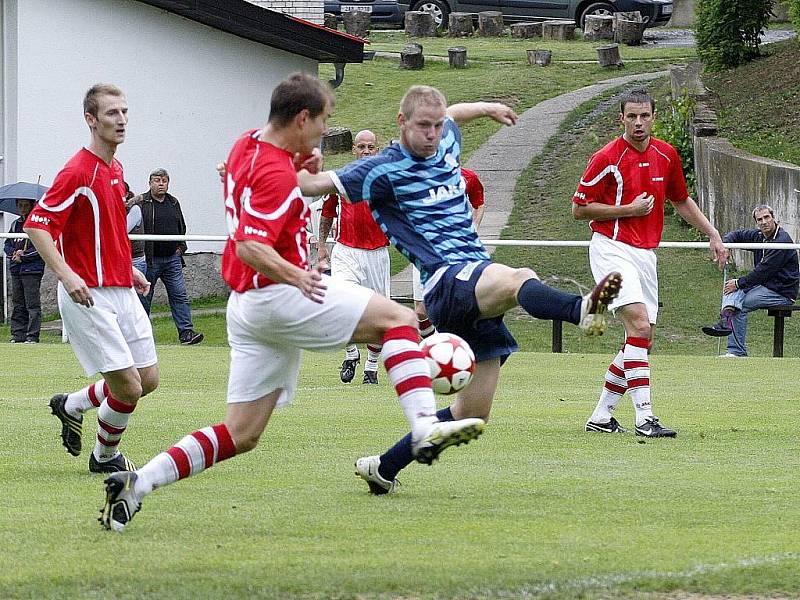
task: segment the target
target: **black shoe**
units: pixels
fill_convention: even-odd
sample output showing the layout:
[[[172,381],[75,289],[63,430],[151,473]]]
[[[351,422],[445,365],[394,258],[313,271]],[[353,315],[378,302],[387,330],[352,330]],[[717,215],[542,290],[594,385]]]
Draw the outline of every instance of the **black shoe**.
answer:
[[[190,329],[191,330],[186,330],[180,333],[179,340],[182,345],[194,345],[202,342],[204,338],[204,334],[196,332]]]
[[[138,477],[136,473],[130,472],[114,473],[104,481],[106,498],[99,520],[106,529],[121,532],[134,516],[141,508],[141,497],[135,493],[135,484]]]
[[[611,417],[610,421],[606,423],[600,423],[591,421],[587,421],[585,427],[585,431],[590,432],[613,433],[625,433],[627,430],[621,426],[617,420],[613,417]]]
[[[663,427],[659,422],[658,418],[653,416],[647,418],[644,424],[640,425],[636,425],[635,430],[636,435],[653,438],[660,437],[676,437],[677,433],[676,431]]]
[[[378,380],[377,371],[364,371],[364,375],[363,377],[362,384],[371,384],[378,385]]]
[[[353,359],[345,359],[342,364],[340,371],[340,378],[343,383],[350,383],[353,379],[355,375],[356,367],[360,361],[360,357]]]
[[[89,461],[89,471],[93,473],[113,473],[127,471],[135,471],[136,467],[133,462],[126,458],[122,453],[118,453],[113,459],[103,462],[97,460],[92,451]]]
[[[67,394],[56,394],[51,399],[49,403],[52,414],[59,418],[62,424],[61,437],[63,445],[72,456],[79,456],[81,452],[82,426],[83,417],[76,418],[69,414],[65,409],[65,403],[67,399]]]
[[[721,318],[718,322],[713,325],[708,325],[701,327],[704,334],[714,337],[728,337],[733,331],[729,319]]]

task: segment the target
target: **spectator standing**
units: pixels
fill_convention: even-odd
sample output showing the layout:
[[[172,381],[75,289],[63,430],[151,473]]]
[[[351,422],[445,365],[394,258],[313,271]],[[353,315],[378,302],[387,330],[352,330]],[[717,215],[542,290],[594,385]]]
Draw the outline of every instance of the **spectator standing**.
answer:
[[[45,263],[29,239],[5,239],[4,250],[10,262],[10,272],[12,283],[12,311],[10,321],[11,343],[39,343],[41,319],[40,287],[45,267]],[[30,199],[17,199],[16,204],[20,217],[12,225],[8,233],[22,233],[26,218],[33,208],[35,202]]]
[[[144,246],[147,265],[147,278],[151,285],[149,293],[143,300],[144,309],[149,315],[156,283],[160,278],[166,289],[172,316],[176,326],[180,343],[184,345],[192,345],[202,342],[204,335],[194,331],[190,304],[183,272],[184,262],[183,255],[187,248],[186,242],[166,241],[146,241]],[[151,173],[149,179],[150,190],[135,198],[132,202],[141,206],[144,234],[172,236],[185,235],[186,227],[180,204],[176,197],[168,193],[170,181],[169,175],[165,169],[159,168]]]
[[[131,191],[127,182],[124,183],[126,191],[125,202],[127,217],[127,233],[139,235],[144,234],[141,206],[134,201],[136,197]],[[131,241],[133,267],[134,266],[145,275],[147,271],[147,264],[145,254],[145,242],[142,240]]]

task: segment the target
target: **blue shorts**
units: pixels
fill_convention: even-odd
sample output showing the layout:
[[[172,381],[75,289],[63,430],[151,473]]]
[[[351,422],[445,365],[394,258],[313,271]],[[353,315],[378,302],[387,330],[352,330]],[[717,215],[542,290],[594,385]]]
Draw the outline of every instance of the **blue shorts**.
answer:
[[[519,349],[518,344],[503,322],[503,316],[486,319],[481,319],[475,291],[476,285],[484,269],[492,263],[488,261],[483,262],[462,264],[449,266],[433,288],[425,296],[424,300],[428,315],[438,331],[452,333],[461,337],[470,345],[478,362],[500,357],[503,363],[511,353]]]

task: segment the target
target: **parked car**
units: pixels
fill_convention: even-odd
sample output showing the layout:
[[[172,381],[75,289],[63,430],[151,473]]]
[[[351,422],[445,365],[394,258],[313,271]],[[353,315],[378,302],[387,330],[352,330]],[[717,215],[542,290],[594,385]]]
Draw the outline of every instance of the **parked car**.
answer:
[[[476,14],[482,11],[501,11],[506,22],[555,19],[573,19],[579,27],[583,27],[584,20],[587,15],[610,15],[615,12],[626,11],[639,11],[645,20],[648,28],[666,24],[672,16],[673,0],[398,0],[401,5],[405,4],[408,10],[432,12],[436,23],[446,28],[450,12],[462,12]]]
[[[404,21],[404,15],[408,7],[408,3],[404,4],[399,4],[397,0],[324,0],[324,12],[334,14],[341,18],[342,13],[350,11],[361,11],[371,13],[371,22],[392,25],[403,25]]]

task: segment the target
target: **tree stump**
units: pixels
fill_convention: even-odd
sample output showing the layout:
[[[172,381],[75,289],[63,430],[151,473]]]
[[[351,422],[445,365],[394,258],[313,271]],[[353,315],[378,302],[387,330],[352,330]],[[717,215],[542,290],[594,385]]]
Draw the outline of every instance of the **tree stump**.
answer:
[[[642,22],[643,20],[640,11],[620,11],[613,14],[614,22],[615,20],[614,28],[616,28],[616,21],[621,19],[625,20]]]
[[[450,68],[466,68],[467,64],[467,51],[466,47],[460,46],[448,48],[448,55]]]
[[[435,20],[432,14],[426,11],[407,11],[405,14],[405,33],[412,37],[436,37],[437,31]]]
[[[353,143],[353,137],[350,129],[343,127],[332,127],[322,136],[321,147],[323,154],[351,151]]]
[[[338,21],[336,15],[332,13],[324,13],[324,26],[331,29],[336,30],[338,29]]]
[[[542,23],[538,22],[526,22],[524,23],[516,23],[511,25],[511,35],[515,38],[524,38],[522,39],[541,37],[542,35]]]
[[[342,14],[342,19],[346,33],[362,38],[368,37],[369,33],[370,20],[371,16],[370,13],[359,11],[350,11]]]
[[[624,43],[630,46],[639,45],[642,43],[645,26],[645,22],[640,22],[621,19],[616,20],[616,27],[614,33],[614,41],[618,43]]]
[[[624,65],[620,58],[619,51],[619,44],[611,44],[599,47],[596,49],[598,56],[598,61],[601,67],[608,68],[622,68]]]
[[[605,40],[612,40],[614,36],[614,18],[609,15],[587,15],[585,19],[584,27],[583,31],[584,39],[588,41]]]
[[[552,52],[549,50],[540,50],[532,49],[526,51],[529,65],[533,66],[535,65],[545,67],[550,65],[552,56]]]
[[[419,44],[412,43],[405,45],[400,54],[400,68],[411,70],[421,70],[424,66],[424,58],[422,46]]]
[[[449,14],[448,27],[448,35],[451,37],[459,37],[472,36],[474,32],[473,21],[471,13],[454,12]]]
[[[503,21],[502,12],[498,11],[485,11],[478,13],[478,29],[479,35],[486,37],[499,37],[503,35]]]
[[[550,21],[544,21],[542,24],[542,36],[544,40],[562,41],[566,41],[574,39],[574,31],[576,26],[574,21],[562,20],[554,20]]]

